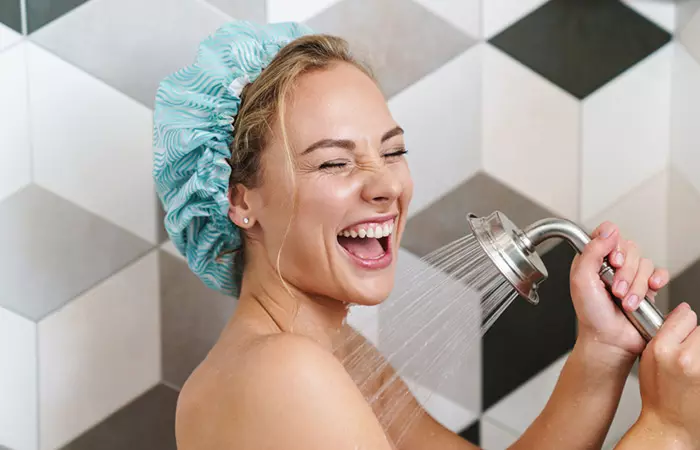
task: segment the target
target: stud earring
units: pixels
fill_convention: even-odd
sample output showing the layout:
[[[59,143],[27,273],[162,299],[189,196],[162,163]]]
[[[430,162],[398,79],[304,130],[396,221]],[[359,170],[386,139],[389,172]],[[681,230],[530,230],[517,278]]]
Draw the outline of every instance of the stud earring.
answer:
[[[250,220],[249,219],[248,217],[244,217],[243,219],[243,223],[246,224],[248,224]]]

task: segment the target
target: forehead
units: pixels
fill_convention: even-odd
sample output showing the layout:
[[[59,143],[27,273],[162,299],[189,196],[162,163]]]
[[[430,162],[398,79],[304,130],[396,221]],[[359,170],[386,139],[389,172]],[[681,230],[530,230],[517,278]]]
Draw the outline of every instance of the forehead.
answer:
[[[335,138],[339,139],[366,140],[371,143],[378,142],[383,134],[396,125],[392,117],[384,97],[375,82],[359,69],[347,63],[339,63],[326,70],[311,72],[300,77],[290,99],[285,115],[289,139],[295,148],[304,147],[320,139]]]

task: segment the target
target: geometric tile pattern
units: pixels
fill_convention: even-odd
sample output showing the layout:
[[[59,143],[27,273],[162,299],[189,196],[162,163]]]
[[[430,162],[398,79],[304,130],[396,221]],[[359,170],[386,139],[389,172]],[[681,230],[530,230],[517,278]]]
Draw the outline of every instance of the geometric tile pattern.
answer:
[[[453,3],[443,0],[178,0],[176,7],[168,0],[1,0],[0,9],[0,357],[0,448],[16,450],[93,449],[174,449],[174,412],[179,388],[215,342],[237,303],[206,288],[189,270],[165,235],[151,177],[151,136],[153,100],[159,79],[193,60],[199,41],[231,18],[264,21],[302,20],[318,31],[342,35],[373,65],[392,113],[405,130],[415,190],[399,264],[399,278],[415,266],[448,278],[420,257],[466,233],[465,213],[486,214],[498,208],[522,227],[545,216],[567,217],[590,229],[603,220],[614,220],[657,262],[670,268],[673,280],[658,301],[664,311],[684,300],[697,304],[700,274],[700,151],[700,0],[467,0]],[[400,285],[387,303],[376,308],[353,308],[348,321],[383,351],[392,352],[397,341],[412,342],[395,355],[395,362],[411,368],[405,383],[440,423],[487,449],[505,449],[515,441],[544,406],[577,333],[566,280],[573,252],[566,244],[551,242],[541,248],[550,276],[542,288],[539,306],[516,300],[473,349],[451,341],[452,353],[440,361],[450,378],[424,369],[422,355],[436,354],[435,340],[424,348],[408,334],[423,322],[403,323],[396,333],[388,333]],[[611,448],[640,410],[637,380],[632,374],[604,448]],[[453,327],[425,328],[443,339]],[[467,299],[459,307],[473,310],[478,307]],[[472,323],[458,327],[463,340]]]

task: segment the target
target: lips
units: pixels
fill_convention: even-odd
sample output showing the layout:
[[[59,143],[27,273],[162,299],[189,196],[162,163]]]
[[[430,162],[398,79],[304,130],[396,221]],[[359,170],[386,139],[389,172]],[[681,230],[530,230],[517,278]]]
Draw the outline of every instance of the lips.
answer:
[[[391,235],[393,234],[395,217],[387,219],[376,219],[363,222],[344,229],[338,233],[338,242],[355,264],[364,269],[378,269],[385,268],[391,264],[393,258],[391,244]]]

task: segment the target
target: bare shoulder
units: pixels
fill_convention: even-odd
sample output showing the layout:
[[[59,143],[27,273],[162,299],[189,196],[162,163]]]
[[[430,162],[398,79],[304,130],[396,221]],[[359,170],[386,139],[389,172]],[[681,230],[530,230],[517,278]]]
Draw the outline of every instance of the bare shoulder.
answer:
[[[236,351],[234,356],[222,362],[215,359],[202,365],[183,388],[178,405],[177,422],[178,448],[182,450],[234,448],[238,449],[283,448],[290,450],[351,449],[362,448],[387,450],[391,448],[373,412],[341,365],[333,355],[311,340],[304,337],[290,334],[277,334],[258,338]]]

